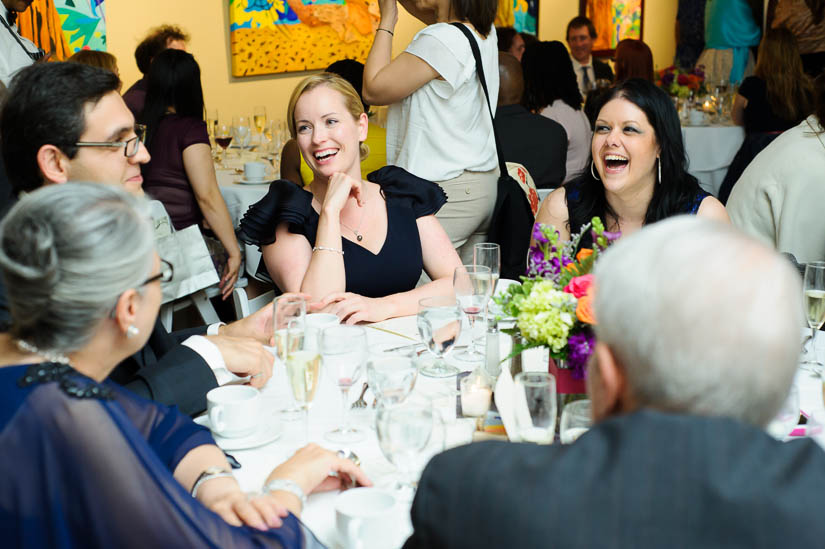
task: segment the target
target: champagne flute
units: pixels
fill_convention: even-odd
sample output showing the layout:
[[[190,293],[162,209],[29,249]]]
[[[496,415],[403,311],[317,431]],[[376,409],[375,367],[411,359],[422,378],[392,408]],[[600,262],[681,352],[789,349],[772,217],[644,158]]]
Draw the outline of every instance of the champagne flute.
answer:
[[[227,169],[226,160],[226,151],[233,139],[231,128],[230,126],[224,124],[217,126],[215,133],[215,142],[220,146],[223,151],[221,158],[221,168]]]
[[[309,442],[309,427],[308,414],[320,382],[321,368],[321,357],[317,349],[312,350],[300,345],[298,350],[290,351],[287,356],[286,363],[287,375],[294,399],[298,404],[302,412],[304,425],[305,442]],[[290,327],[287,334],[287,340],[291,346],[292,341],[297,341],[293,337],[293,331]],[[300,335],[299,343],[305,343],[306,339]]]
[[[255,106],[253,110],[253,118],[254,124],[259,134],[263,134],[267,123],[267,119],[266,108],[263,106]]]
[[[238,146],[240,147],[242,157],[245,149],[249,142],[250,134],[250,122],[248,117],[244,116],[235,116],[233,119],[233,132]]]
[[[417,325],[420,336],[430,352],[435,358],[433,363],[421,369],[420,374],[431,377],[450,377],[459,373],[459,369],[454,366],[445,363],[444,357],[452,348],[460,335],[462,314],[457,301],[453,296],[437,296],[420,299],[417,317]]]
[[[345,444],[360,441],[365,437],[364,431],[349,425],[349,392],[351,387],[361,376],[367,354],[367,341],[366,330],[360,326],[336,325],[322,329],[319,340],[319,346],[325,370],[334,375],[341,393],[341,424],[333,430],[325,433],[325,437],[334,442]]]
[[[393,487],[402,501],[411,501],[415,493],[417,483],[413,480],[414,470],[419,463],[421,453],[427,445],[432,435],[434,419],[432,403],[429,399],[419,396],[400,403],[392,404],[382,401],[379,405],[376,416],[376,429],[380,448],[385,457],[398,468],[399,478]]]
[[[515,378],[514,408],[516,424],[522,441],[543,444],[551,444],[554,440],[557,410],[557,400],[555,379],[551,374],[544,372],[520,372]]]
[[[306,301],[302,298],[291,296],[279,296],[273,300],[273,324],[275,347],[275,356],[286,369],[287,359],[291,351],[295,351],[304,348],[303,335],[305,331]],[[301,408],[295,405],[281,411],[282,418],[286,420],[294,420],[300,418]]]
[[[816,334],[825,321],[825,262],[812,262],[806,264],[804,273],[803,294],[807,322],[811,330],[811,338],[805,358],[802,363],[802,367],[817,374],[822,372],[823,363],[817,359],[815,351],[815,342]]]
[[[473,250],[473,264],[489,267],[491,271],[491,287],[492,285],[491,297],[496,295],[497,284],[500,274],[500,244],[484,242],[475,244]],[[490,320],[489,308],[490,304],[489,301],[485,308],[484,315],[484,319]]]
[[[476,317],[485,310],[492,293],[493,282],[490,268],[479,265],[463,265],[455,269],[453,280],[454,291],[464,313],[468,316],[470,331],[470,341],[467,350],[456,355],[461,360],[475,362],[484,361],[484,354],[478,351],[475,344],[474,331]]]

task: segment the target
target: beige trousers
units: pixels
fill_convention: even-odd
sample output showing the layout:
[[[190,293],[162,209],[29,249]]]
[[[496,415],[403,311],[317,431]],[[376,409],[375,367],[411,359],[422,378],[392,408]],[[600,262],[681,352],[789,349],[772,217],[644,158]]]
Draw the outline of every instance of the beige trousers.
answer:
[[[448,201],[436,215],[464,264],[471,264],[473,260],[473,244],[486,241],[497,194],[497,183],[499,175],[499,168],[486,172],[464,172],[459,176],[449,180],[435,182],[445,191]]]

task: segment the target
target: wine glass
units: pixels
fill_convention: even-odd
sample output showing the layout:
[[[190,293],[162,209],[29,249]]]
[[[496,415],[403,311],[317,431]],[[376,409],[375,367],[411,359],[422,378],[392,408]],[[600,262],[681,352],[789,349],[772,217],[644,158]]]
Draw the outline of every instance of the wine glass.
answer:
[[[490,268],[491,274],[492,287],[491,296],[495,296],[500,273],[500,244],[484,242],[475,244],[473,250],[473,264],[484,266]],[[489,320],[489,301],[484,312],[484,318]]]
[[[226,151],[233,139],[232,130],[230,126],[225,124],[221,125],[218,125],[215,130],[215,142],[220,146],[223,151],[221,159],[221,168],[227,169],[226,160]]]
[[[341,422],[339,426],[331,431],[325,433],[325,437],[334,442],[346,444],[362,440],[365,436],[363,430],[350,426],[348,421],[349,401],[349,391],[353,384],[361,377],[367,353],[367,339],[366,330],[360,326],[336,325],[322,329],[319,339],[319,346],[325,370],[333,375],[341,392]]]
[[[266,108],[263,106],[255,106],[253,110],[253,118],[254,124],[256,129],[259,134],[263,134],[267,123],[267,119]]]
[[[589,429],[592,423],[592,410],[591,401],[586,399],[571,402],[566,405],[562,411],[560,422],[560,439],[563,444],[570,444],[574,442]]]
[[[233,134],[239,147],[241,148],[241,156],[249,142],[250,136],[250,122],[248,117],[242,116],[235,116],[233,119]]]
[[[392,404],[387,402],[380,402],[376,416],[376,429],[380,448],[385,457],[396,466],[400,477],[393,487],[401,500],[412,501],[417,484],[413,479],[414,471],[419,461],[420,454],[427,446],[433,431],[434,415],[431,401],[419,395],[399,403]]]
[[[302,298],[291,296],[279,296],[273,300],[273,324],[275,347],[275,356],[285,367],[290,352],[303,348],[303,335],[305,331],[306,301]],[[301,410],[296,404],[282,411],[280,416],[287,420],[294,420],[299,418]]]
[[[417,323],[419,334],[430,352],[435,358],[434,362],[420,370],[420,374],[431,377],[447,377],[456,375],[460,371],[456,367],[445,363],[444,357],[452,348],[460,335],[462,314],[457,301],[453,296],[436,296],[419,300]]]
[[[457,354],[456,357],[462,360],[475,362],[484,361],[484,354],[478,351],[475,344],[474,331],[476,317],[485,310],[492,293],[493,281],[490,267],[478,265],[463,265],[455,269],[453,280],[453,284],[456,297],[464,313],[468,316],[470,331],[469,344],[467,350]]]
[[[299,349],[289,352],[286,361],[287,375],[294,399],[298,404],[302,412],[304,423],[305,440],[309,442],[309,430],[308,413],[320,382],[321,366],[321,357],[317,349],[309,349],[304,346],[299,345]],[[291,328],[286,336],[289,342],[293,336]],[[298,341],[303,344],[307,341],[302,336]]]
[[[541,444],[551,444],[554,440],[557,410],[557,402],[555,378],[551,374],[544,372],[520,372],[515,378],[514,408],[516,423],[519,435],[523,441]]]
[[[804,273],[803,292],[804,303],[808,325],[811,329],[810,343],[802,364],[803,368],[818,374],[822,371],[823,363],[817,359],[815,349],[816,334],[825,321],[825,262],[812,262],[806,264]]]
[[[378,346],[370,349],[370,354],[367,364],[367,373],[369,384],[378,401],[388,404],[396,404],[404,401],[414,388],[418,371],[412,352],[388,352],[383,349],[387,346]]]

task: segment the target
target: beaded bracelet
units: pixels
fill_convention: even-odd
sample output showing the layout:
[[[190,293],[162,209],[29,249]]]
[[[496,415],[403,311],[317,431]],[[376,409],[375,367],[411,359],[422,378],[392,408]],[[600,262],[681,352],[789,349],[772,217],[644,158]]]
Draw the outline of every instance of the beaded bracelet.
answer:
[[[302,508],[305,507],[307,498],[301,487],[295,482],[289,479],[274,479],[263,487],[263,493],[266,494],[277,491],[286,491],[296,496],[300,500]]]
[[[314,246],[312,249],[313,252],[318,251],[327,251],[339,253],[344,256],[344,252],[343,250],[330,247],[320,246]]]

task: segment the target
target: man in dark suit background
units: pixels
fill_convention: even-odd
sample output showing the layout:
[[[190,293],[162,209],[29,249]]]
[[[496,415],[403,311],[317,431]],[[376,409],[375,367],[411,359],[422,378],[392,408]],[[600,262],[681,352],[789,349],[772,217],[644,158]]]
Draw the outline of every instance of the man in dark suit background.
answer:
[[[586,97],[588,93],[595,85],[597,79],[606,79],[612,82],[614,75],[609,65],[592,57],[593,42],[597,37],[596,29],[591,20],[583,16],[577,16],[568,23],[566,37],[570,51],[571,58],[579,87],[582,97]]]
[[[799,277],[783,257],[728,225],[684,215],[657,223],[623,239],[601,257],[595,269],[596,348],[588,370],[588,390],[593,406],[594,426],[570,446],[484,442],[454,449],[432,458],[421,479],[412,509],[414,531],[405,548],[567,547],[660,548],[823,547],[825,526],[820,516],[825,497],[825,453],[810,439],[784,443],[774,440],[761,429],[775,414],[786,397],[796,371],[800,348],[801,290]]]
[[[33,65],[21,70],[13,79],[8,98],[0,115],[0,145],[7,174],[15,195],[36,189],[45,184],[57,184],[72,180],[120,185],[131,193],[142,193],[140,165],[150,160],[149,154],[137,138],[134,118],[117,91],[120,81],[112,72],[76,63],[47,63]],[[169,405],[177,405],[183,413],[193,414],[206,408],[205,394],[211,389],[234,378],[230,373],[253,376],[249,383],[259,387],[266,383],[271,375],[274,357],[262,347],[271,340],[271,305],[240,321],[227,325],[216,325],[169,334],[157,320],[147,346],[116,367],[110,378],[141,396]],[[5,299],[0,299],[0,318],[9,318]]]
[[[516,58],[508,53],[499,52],[499,72],[500,80],[498,102],[494,122],[501,141],[502,151],[505,161],[520,163],[528,170],[537,188],[556,188],[564,181],[567,149],[567,136],[562,126],[549,118],[531,113],[520,104],[524,90],[524,81],[521,65]]]

